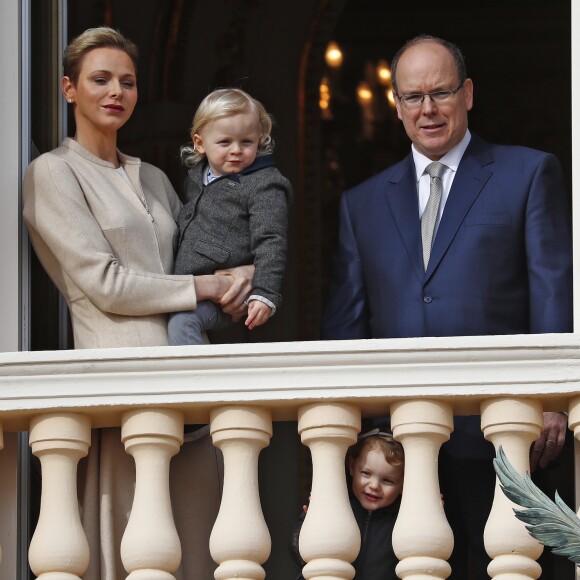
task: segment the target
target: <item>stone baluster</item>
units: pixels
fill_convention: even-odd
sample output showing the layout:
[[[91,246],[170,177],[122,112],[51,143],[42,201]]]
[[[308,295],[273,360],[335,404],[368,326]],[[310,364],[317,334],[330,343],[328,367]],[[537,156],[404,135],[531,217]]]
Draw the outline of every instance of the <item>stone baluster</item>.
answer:
[[[260,451],[269,444],[272,433],[272,421],[268,410],[258,407],[232,405],[212,409],[210,431],[215,445],[223,451],[224,465],[224,488],[219,512],[210,537],[210,550],[212,557],[219,565],[214,574],[216,580],[261,580],[266,576],[262,565],[270,555],[271,545],[270,534],[263,516],[259,497],[258,458]]]
[[[122,438],[126,451],[134,457],[136,472],[135,493],[130,517],[121,544],[121,557],[125,568],[129,573],[127,580],[172,580],[181,560],[181,544],[176,530],[172,512],[169,487],[170,460],[178,452],[183,441],[183,414],[177,411],[164,409],[138,409],[124,413],[122,417]]]
[[[580,397],[576,397],[569,401],[569,418],[568,420],[569,428],[573,431],[575,439],[575,487],[576,503],[578,506],[580,495]],[[576,572],[577,580],[580,580],[580,567],[576,567]],[[578,510],[577,514],[580,519],[580,510]]]
[[[38,523],[29,547],[29,562],[32,570],[39,580],[80,580],[88,567],[89,559],[89,548],[80,518],[77,495],[77,471],[78,461],[87,454],[90,443],[90,421],[87,416],[71,413],[52,413],[36,417],[32,420],[29,439],[33,454],[40,459],[42,474],[41,506]]]
[[[360,429],[360,412],[355,406],[338,403],[313,403],[299,408],[298,429],[303,443],[309,447],[311,452],[313,473],[310,503],[300,534],[299,545],[300,554],[306,562],[302,573],[306,580],[350,580],[355,576],[352,564],[360,549],[360,533],[349,503],[345,474],[345,456],[347,448],[355,443]]]
[[[528,534],[523,523],[517,519],[513,513],[514,504],[503,494],[497,480],[492,509],[485,528],[484,539],[486,550],[492,559],[488,569],[490,577],[497,580],[510,580],[537,579],[541,573],[541,567],[535,560],[539,557],[543,549],[542,545]],[[497,451],[501,445],[513,467],[522,475],[530,469],[529,454],[531,443],[538,438],[543,427],[543,416],[541,403],[533,400],[500,398],[483,401],[481,405],[481,425],[486,438],[492,442]]]
[[[445,403],[431,400],[395,402],[391,408],[391,424],[394,436],[403,445],[405,453],[405,476],[401,506],[393,534],[393,548],[400,561],[395,571],[400,578],[412,580],[445,579],[450,575],[451,569],[447,561],[453,551],[453,534],[447,521],[441,501],[438,477],[438,454],[442,443],[448,440],[453,427],[453,412],[451,406]]]

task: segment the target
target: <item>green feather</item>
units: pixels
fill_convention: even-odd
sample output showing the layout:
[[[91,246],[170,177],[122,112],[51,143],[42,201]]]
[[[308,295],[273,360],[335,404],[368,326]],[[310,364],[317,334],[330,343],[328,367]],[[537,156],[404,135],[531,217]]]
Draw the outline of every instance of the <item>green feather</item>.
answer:
[[[553,553],[565,556],[580,566],[580,521],[573,510],[568,507],[556,492],[555,497],[555,503],[534,484],[527,472],[524,477],[520,476],[510,463],[501,446],[494,461],[494,467],[504,494],[514,503],[526,509],[513,509],[517,518],[526,524],[526,528],[531,536],[552,549]]]

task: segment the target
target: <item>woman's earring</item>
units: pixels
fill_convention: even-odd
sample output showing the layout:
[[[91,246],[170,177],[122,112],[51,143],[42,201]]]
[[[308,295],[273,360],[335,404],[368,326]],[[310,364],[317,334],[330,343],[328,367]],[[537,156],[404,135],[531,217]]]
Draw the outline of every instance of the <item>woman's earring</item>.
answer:
[[[72,98],[68,98],[70,99],[67,99],[67,102],[70,104],[72,104],[73,101]]]

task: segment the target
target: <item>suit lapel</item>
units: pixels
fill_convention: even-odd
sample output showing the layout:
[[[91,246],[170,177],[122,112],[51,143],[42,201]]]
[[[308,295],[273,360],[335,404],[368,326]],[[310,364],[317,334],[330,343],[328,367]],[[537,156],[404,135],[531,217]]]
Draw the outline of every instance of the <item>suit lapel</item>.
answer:
[[[416,174],[412,154],[402,161],[398,169],[389,179],[389,186],[386,192],[386,198],[393,216],[394,220],[407,251],[411,263],[419,279],[422,280],[424,276],[420,224],[418,213],[418,204]]]
[[[459,165],[458,170],[453,182],[436,236],[431,254],[426,276],[427,280],[435,270],[447,251],[471,207],[493,173],[488,166],[494,162],[489,146],[473,134],[470,143]]]

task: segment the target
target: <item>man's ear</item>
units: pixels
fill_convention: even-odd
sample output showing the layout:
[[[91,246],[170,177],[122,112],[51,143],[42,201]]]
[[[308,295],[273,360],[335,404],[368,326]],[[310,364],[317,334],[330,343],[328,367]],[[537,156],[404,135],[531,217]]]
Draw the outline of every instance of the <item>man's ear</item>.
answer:
[[[395,104],[398,118],[402,121],[401,107],[401,103],[398,97],[395,96]]]
[[[466,107],[467,111],[469,111],[473,108],[474,98],[474,91],[473,82],[469,77],[464,81],[464,85],[463,89],[465,97]]]

